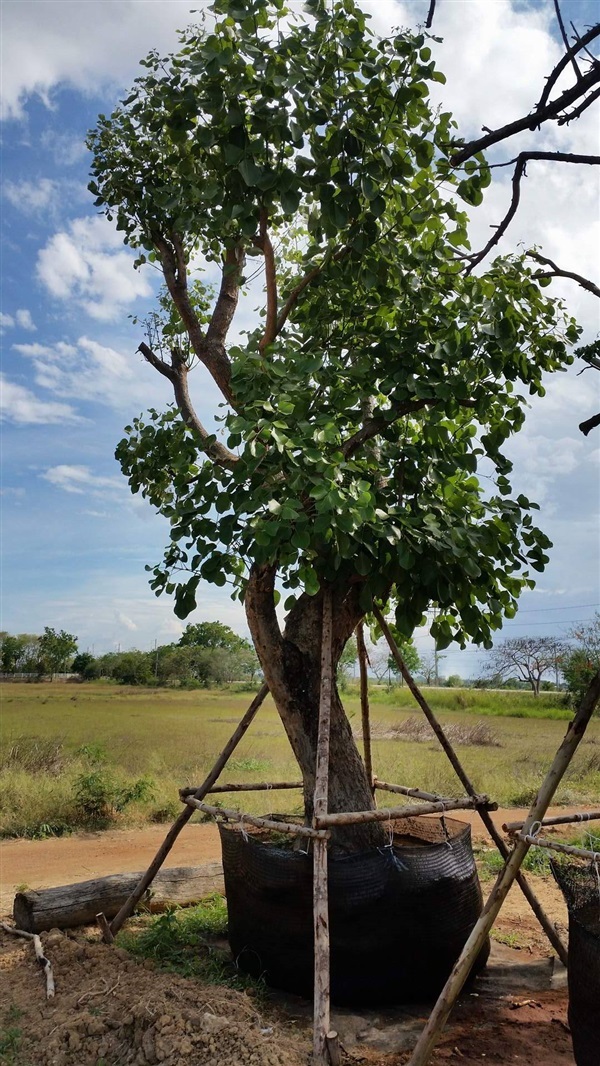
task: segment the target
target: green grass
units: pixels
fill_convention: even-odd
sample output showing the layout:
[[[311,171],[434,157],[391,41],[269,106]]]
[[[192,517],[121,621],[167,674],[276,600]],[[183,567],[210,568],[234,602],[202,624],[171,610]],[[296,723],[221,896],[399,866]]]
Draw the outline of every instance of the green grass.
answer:
[[[119,934],[116,942],[137,957],[151,960],[162,969],[188,977],[196,977],[207,983],[248,991],[260,997],[265,991],[264,983],[249,977],[236,968],[228,954],[216,941],[225,938],[227,934],[227,908],[225,898],[217,894],[213,894],[194,907],[170,910],[158,917],[138,919],[138,924]]]
[[[169,822],[180,812],[178,789],[201,783],[250,702],[250,695],[234,691],[141,689],[98,683],[75,685],[56,683],[38,684],[2,683],[2,735],[0,746],[0,834],[7,836],[59,835],[90,825],[81,801],[81,787],[87,781],[87,807],[104,792],[108,799],[106,824],[114,826]],[[430,689],[426,692],[442,723],[476,725],[479,716],[489,722],[495,711],[492,727],[498,747],[457,744],[457,751],[476,787],[506,806],[528,806],[566,730],[559,694],[545,692],[536,702],[528,692]],[[224,781],[299,780],[299,772],[272,700],[267,699],[224,773]],[[437,742],[375,739],[373,743],[374,770],[381,779],[453,795],[463,792]],[[557,793],[557,804],[584,804],[600,802],[600,720],[594,720]],[[406,689],[373,688],[372,713],[373,730],[384,732],[420,712]],[[301,813],[301,791],[220,796],[221,802],[257,813]],[[353,728],[360,730],[360,704],[355,690],[343,695]]]

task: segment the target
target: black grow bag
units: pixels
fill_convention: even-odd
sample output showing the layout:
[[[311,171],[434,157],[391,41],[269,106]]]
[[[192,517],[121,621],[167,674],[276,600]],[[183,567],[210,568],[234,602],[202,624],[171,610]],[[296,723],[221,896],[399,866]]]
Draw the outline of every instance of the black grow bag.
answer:
[[[471,847],[470,827],[452,819],[412,819],[394,822],[394,846],[329,859],[329,888],[332,1000],[338,1004],[385,1004],[435,998],[442,988],[481,910],[482,898]],[[254,976],[263,976],[270,985],[308,997],[313,994],[312,856],[269,842],[269,834],[256,830],[243,834],[220,823],[230,945],[237,965]],[[484,966],[490,950],[487,942],[479,957],[474,973]]]
[[[579,1066],[600,1066],[600,895],[599,874],[594,867],[551,861],[552,872],[566,900],[569,916],[568,980],[569,999],[568,1018],[572,1039],[575,1062]]]

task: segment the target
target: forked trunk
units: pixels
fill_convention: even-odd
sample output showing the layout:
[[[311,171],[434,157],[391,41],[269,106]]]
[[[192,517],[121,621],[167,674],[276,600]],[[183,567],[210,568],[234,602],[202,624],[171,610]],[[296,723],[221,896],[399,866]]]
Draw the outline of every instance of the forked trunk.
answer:
[[[264,568],[254,570],[248,585],[245,602],[248,622],[263,671],[303,776],[305,813],[308,820],[312,819],[318,727],[322,617],[322,596],[302,595],[288,617],[285,632],[281,633],[275,611],[273,591],[274,570]],[[374,803],[371,786],[337,690],[334,685],[331,713],[329,812],[373,809]],[[336,667],[344,646],[362,615],[355,591],[334,592],[333,660]],[[335,843],[350,851],[358,851],[379,846],[385,841],[385,832],[379,822],[361,825],[335,828]]]

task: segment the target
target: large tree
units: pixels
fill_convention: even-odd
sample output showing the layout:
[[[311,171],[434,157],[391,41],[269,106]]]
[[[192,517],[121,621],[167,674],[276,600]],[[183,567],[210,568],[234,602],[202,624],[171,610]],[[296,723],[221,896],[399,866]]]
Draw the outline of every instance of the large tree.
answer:
[[[173,386],[175,407],[134,421],[116,452],[133,491],[141,491],[172,524],[164,560],[154,568],[153,588],[173,594],[180,618],[194,609],[199,581],[226,585],[243,601],[258,657],[303,774],[307,817],[311,814],[317,734],[322,596],[330,589],[334,605],[334,659],[374,601],[384,605],[393,592],[397,630],[409,638],[432,600],[440,606],[434,633],[439,647],[472,639],[490,646],[492,631],[515,612],[518,594],[545,565],[548,540],[533,524],[529,499],[512,496],[502,445],[524,422],[524,392],[543,394],[542,373],[563,368],[578,330],[544,294],[524,256],[498,259],[479,277],[465,270],[459,253],[468,248],[467,218],[457,201],[478,206],[491,176],[481,153],[458,171],[449,162],[454,122],[428,105],[429,82],[444,80],[433,64],[426,36],[403,33],[379,41],[352,0],[310,0],[301,16],[290,15],[280,0],[216,0],[202,25],[183,34],[177,56],[150,54],[130,96],[90,135],[95,199],[139,253],[138,264],[151,259],[162,272],[168,294],[150,320],[139,351]],[[371,808],[372,792],[341,701],[333,693],[330,809]],[[214,426],[201,423],[189,391],[190,370],[200,363],[223,396]],[[260,273],[264,281],[258,314],[240,336],[234,323],[240,295]],[[345,836],[357,848],[381,839],[379,826],[360,826]],[[201,263],[221,275],[214,299],[202,281]],[[282,592],[287,614],[283,630],[275,608]],[[485,462],[485,482],[476,474]]]
[[[565,650],[564,643],[553,637],[542,637],[525,636],[507,639],[493,649],[490,658],[490,672],[495,676],[500,676],[506,679],[516,678],[530,685],[534,696],[538,697],[542,678],[549,673],[558,673]]]

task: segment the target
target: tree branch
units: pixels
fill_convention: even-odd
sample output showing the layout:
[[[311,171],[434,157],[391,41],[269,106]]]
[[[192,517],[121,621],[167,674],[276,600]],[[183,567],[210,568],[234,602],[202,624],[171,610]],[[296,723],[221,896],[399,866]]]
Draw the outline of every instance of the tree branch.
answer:
[[[343,246],[334,252],[330,250],[326,253],[322,264],[311,269],[300,281],[291,292],[282,309],[277,319],[275,333],[276,337],[283,327],[303,291],[323,272],[328,264],[333,261],[338,261],[351,251],[350,246]]]
[[[390,410],[384,411],[380,410],[374,413],[373,417],[364,423],[360,429],[343,443],[341,450],[346,459],[352,457],[359,449],[364,444],[380,433],[390,422]],[[392,410],[394,419],[417,412],[428,406],[438,404],[438,400],[424,400],[400,405]]]
[[[425,25],[425,29],[430,29],[432,25],[435,11],[436,4],[436,0],[430,0],[430,4]]]
[[[567,107],[584,97],[588,91],[600,81],[600,63],[596,63],[576,84],[563,92],[557,99],[546,104],[547,94],[564,68],[571,60],[572,49],[555,68],[547,82],[543,96],[533,112],[495,130],[488,130],[484,136],[468,142],[457,150],[451,158],[452,165],[458,167],[474,155],[525,130],[535,129],[547,120],[556,118]],[[600,25],[596,25],[581,39],[575,49],[575,53],[587,43],[600,35]],[[592,102],[593,94],[583,103],[587,106]],[[586,109],[582,105],[580,110]]]
[[[268,232],[268,218],[266,208],[261,210],[259,235],[254,241],[255,246],[262,250],[265,261],[266,286],[267,302],[265,331],[258,348],[262,352],[274,340],[277,334],[277,313],[278,299],[275,260],[273,248]]]
[[[559,0],[554,0],[554,5],[556,16],[563,41],[568,53],[571,49],[566,32],[560,8]],[[571,57],[571,62],[577,79],[580,80],[582,76],[581,72],[574,53]]]
[[[596,100],[600,97],[600,87],[597,90],[587,96],[577,108],[575,108],[570,112],[563,115],[557,119],[557,125],[561,126],[569,123],[580,117],[581,114]]]
[[[527,256],[543,265],[549,266],[551,270],[538,273],[534,277],[564,277],[575,281],[583,288],[587,291],[600,298],[600,287],[592,281],[577,273],[559,268],[553,261],[537,252],[529,251]]]
[[[201,422],[196,413],[190,397],[187,382],[188,368],[182,355],[175,349],[172,354],[172,361],[171,366],[157,356],[143,341],[139,346],[138,350],[150,364],[171,382],[173,386],[175,398],[183,419],[188,426],[200,439],[203,449],[208,456],[221,466],[230,469],[239,461],[237,456],[216,440],[211,440],[212,436]]]
[[[573,60],[577,53],[593,40],[600,35],[600,24],[596,24],[582,37],[578,37],[573,46],[568,47],[566,52],[553,70],[548,78],[536,110],[538,112],[546,107],[552,89],[565,69]],[[579,80],[580,85],[584,82],[586,76],[582,76]],[[587,74],[592,73],[593,69]],[[600,69],[596,73],[600,73]]]
[[[567,162],[571,163],[596,165],[600,164],[600,156],[591,156],[577,155],[569,153],[535,151],[537,152],[522,152],[514,159],[502,164],[495,164],[495,166],[506,166],[516,163],[512,181],[512,195],[509,209],[500,224],[495,228],[495,232],[486,245],[480,252],[465,257],[470,261],[467,273],[471,273],[475,266],[483,260],[492,248],[498,244],[516,213],[520,201],[521,187],[521,179],[526,172],[527,163],[532,160],[549,160]]]
[[[600,425],[600,413],[597,414],[579,424],[579,428],[583,435],[587,436],[592,429]]]

